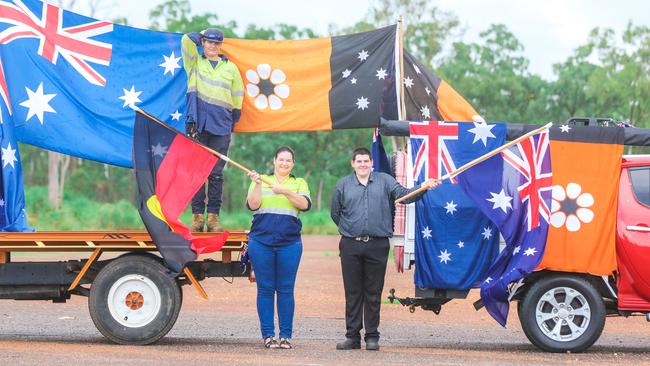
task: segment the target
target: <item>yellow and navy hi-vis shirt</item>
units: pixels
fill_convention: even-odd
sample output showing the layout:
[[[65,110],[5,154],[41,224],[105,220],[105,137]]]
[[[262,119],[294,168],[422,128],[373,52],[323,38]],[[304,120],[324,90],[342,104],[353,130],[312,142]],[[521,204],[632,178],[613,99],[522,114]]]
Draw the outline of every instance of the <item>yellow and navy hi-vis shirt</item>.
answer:
[[[224,57],[215,66],[207,59],[199,54],[197,46],[189,35],[184,35],[181,39],[183,63],[188,78],[187,97],[187,115],[194,117],[199,132],[206,131],[212,134],[221,136],[230,135],[233,128],[233,124],[237,122],[240,116],[244,94],[244,88],[242,78],[236,65]]]
[[[294,243],[300,239],[300,235],[302,224],[299,218],[300,210],[295,207],[285,195],[273,193],[270,186],[262,183],[261,202],[260,206],[254,213],[251,229],[249,234],[249,238],[268,245],[280,246]],[[311,208],[311,201],[309,188],[305,180],[291,176],[280,183],[285,187],[294,192],[305,197],[309,203],[306,211]],[[262,178],[275,183],[279,182],[274,175],[262,175]],[[255,187],[255,183],[251,182],[249,189],[249,194]]]

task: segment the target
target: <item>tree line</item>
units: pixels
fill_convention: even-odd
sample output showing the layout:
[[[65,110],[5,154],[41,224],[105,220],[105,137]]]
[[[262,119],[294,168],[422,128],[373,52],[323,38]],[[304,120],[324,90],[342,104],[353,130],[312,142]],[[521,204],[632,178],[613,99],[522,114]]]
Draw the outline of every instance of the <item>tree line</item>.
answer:
[[[478,42],[468,43],[460,40],[462,30],[460,19],[452,13],[445,12],[425,0],[376,0],[365,17],[351,27],[341,28],[331,24],[328,35],[320,35],[311,29],[282,23],[267,27],[250,24],[241,30],[235,21],[222,21],[216,13],[193,14],[189,0],[168,0],[150,10],[151,29],[185,33],[216,26],[224,30],[226,37],[253,39],[299,39],[364,31],[395,23],[399,14],[404,14],[404,36],[405,48],[458,91],[486,120],[529,124],[564,121],[572,116],[596,116],[628,121],[637,127],[650,127],[650,28],[629,23],[620,35],[608,28],[594,28],[587,39],[566,60],[553,65],[554,80],[546,80],[530,71],[523,44],[503,24],[494,24],[482,32]],[[270,171],[273,153],[278,146],[291,146],[296,152],[296,175],[307,178],[316,210],[327,209],[334,184],[338,178],[350,172],[349,153],[354,146],[370,146],[372,130],[349,130],[329,132],[264,133],[234,134],[229,156],[247,166],[260,171]],[[48,186],[48,202],[54,210],[60,208],[67,197],[80,196],[101,202],[113,202],[124,199],[134,201],[136,184],[131,170],[64,156],[25,145],[20,145],[26,186]],[[225,168],[224,213],[243,210],[249,179],[236,169]],[[68,0],[68,9],[74,6],[74,0]],[[114,22],[126,24],[126,18]],[[95,8],[100,0],[94,0]]]

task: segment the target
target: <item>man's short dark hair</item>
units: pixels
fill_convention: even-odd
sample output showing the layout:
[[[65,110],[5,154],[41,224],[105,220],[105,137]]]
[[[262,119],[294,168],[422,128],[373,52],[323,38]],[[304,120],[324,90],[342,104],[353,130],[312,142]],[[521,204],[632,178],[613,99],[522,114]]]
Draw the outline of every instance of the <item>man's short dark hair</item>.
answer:
[[[359,147],[355,149],[354,149],[352,153],[352,161],[354,161],[358,155],[368,155],[372,161],[372,156],[370,151],[367,148],[363,147]]]

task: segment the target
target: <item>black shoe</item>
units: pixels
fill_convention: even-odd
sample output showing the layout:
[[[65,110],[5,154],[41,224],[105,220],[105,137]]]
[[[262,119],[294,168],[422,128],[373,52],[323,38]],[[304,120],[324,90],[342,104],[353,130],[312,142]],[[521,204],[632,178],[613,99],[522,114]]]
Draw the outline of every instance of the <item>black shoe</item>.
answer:
[[[371,350],[376,351],[380,349],[379,343],[378,342],[379,340],[375,338],[370,338],[372,339],[368,339],[365,341],[366,345],[366,350]]]
[[[354,339],[348,338],[343,342],[337,343],[336,348],[338,350],[343,350],[360,349],[360,341]]]

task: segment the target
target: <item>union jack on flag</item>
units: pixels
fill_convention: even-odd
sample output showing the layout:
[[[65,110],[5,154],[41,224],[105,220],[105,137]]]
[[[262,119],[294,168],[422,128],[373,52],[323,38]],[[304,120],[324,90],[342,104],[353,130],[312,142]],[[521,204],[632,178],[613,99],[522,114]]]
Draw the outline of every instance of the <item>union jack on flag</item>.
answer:
[[[418,150],[413,154],[415,157],[413,169],[413,179],[417,181],[424,170],[424,179],[437,179],[448,173],[456,169],[456,165],[453,160],[447,143],[451,141],[457,141],[459,133],[458,123],[439,121],[410,122],[410,136],[411,140],[422,140]],[[457,181],[452,177],[452,183]]]
[[[90,39],[92,37],[113,31],[113,24],[105,21],[95,21],[63,27],[63,10],[51,4],[42,3],[41,16],[38,16],[20,0],[14,0],[14,4],[6,2],[0,3],[0,22],[13,25],[0,33],[0,44],[8,44],[19,39],[34,38],[39,40],[38,54],[56,65],[59,54],[68,61],[70,65],[92,84],[104,86],[106,82],[105,78],[91,67],[90,62],[109,66],[112,48],[110,44]]]
[[[11,120],[18,141],[66,154],[125,167],[132,167],[132,145],[134,110],[141,108],[180,129],[184,122],[187,79],[182,67],[180,44],[181,34],[156,32],[123,26],[82,16],[48,3],[35,0],[0,0],[0,109],[6,112],[1,115],[4,123]]]
[[[548,203],[543,199],[543,194],[552,190],[552,174],[549,167],[544,166],[544,159],[549,149],[549,140],[548,131],[544,131],[535,141],[534,137],[530,137],[516,145],[518,154],[508,149],[502,152],[503,157],[505,162],[509,164],[519,172],[524,178],[523,182],[518,188],[519,195],[522,202],[526,204],[526,218],[528,232],[540,226],[540,217],[548,223],[550,219],[550,209]]]

